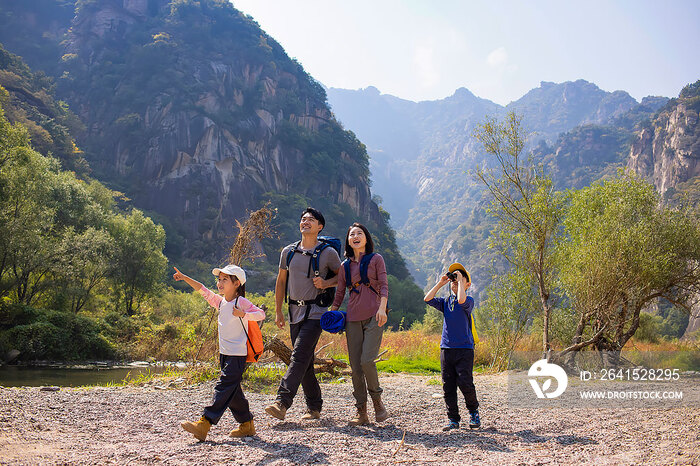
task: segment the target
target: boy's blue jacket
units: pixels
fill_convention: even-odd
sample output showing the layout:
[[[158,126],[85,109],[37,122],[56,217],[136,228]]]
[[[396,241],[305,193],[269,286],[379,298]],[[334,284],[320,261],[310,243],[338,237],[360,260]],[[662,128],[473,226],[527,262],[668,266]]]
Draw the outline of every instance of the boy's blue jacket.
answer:
[[[448,299],[435,297],[426,303],[444,314],[443,330],[440,347],[445,349],[462,348],[474,349],[474,338],[472,334],[471,316],[474,305],[474,301],[472,297],[468,296],[463,304],[459,304],[455,295],[450,295]]]

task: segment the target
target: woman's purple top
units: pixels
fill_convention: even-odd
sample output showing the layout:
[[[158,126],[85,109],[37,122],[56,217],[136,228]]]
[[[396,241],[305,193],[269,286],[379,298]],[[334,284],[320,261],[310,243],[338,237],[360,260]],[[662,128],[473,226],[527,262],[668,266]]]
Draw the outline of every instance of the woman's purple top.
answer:
[[[368,266],[368,270],[367,274],[372,288],[377,291],[378,295],[367,286],[359,284],[356,288],[360,293],[350,292],[347,314],[347,321],[359,321],[374,317],[379,308],[381,297],[388,297],[388,283],[385,263],[383,257],[379,254],[374,254]],[[345,267],[341,265],[338,274],[338,283],[333,306],[338,307],[342,304],[345,294],[348,290],[345,274]],[[350,267],[351,283],[357,283],[361,280],[360,273],[359,261],[351,260]]]

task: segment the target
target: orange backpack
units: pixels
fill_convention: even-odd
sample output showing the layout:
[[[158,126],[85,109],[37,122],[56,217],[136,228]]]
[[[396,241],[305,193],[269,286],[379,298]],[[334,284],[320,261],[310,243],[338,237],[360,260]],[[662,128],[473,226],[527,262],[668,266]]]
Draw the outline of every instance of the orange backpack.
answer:
[[[246,331],[242,318],[238,317],[241,321],[242,326],[247,338],[247,355],[246,362],[256,363],[257,362],[264,349],[264,345],[261,331],[257,321],[248,321],[248,331]],[[237,308],[238,296],[234,304]]]

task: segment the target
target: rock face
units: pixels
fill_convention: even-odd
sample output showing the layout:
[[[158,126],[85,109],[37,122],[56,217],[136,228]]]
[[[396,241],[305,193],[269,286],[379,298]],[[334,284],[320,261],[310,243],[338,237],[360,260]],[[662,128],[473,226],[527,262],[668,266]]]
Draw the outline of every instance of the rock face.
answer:
[[[327,206],[346,204],[357,219],[376,224],[385,223],[370,193],[367,155],[363,145],[336,122],[326,103],[324,90],[251,20],[226,3],[185,1],[170,5],[166,0],[108,0],[80,6],[67,38],[67,51],[72,55],[63,78],[69,101],[88,128],[84,144],[92,155],[91,165],[106,178],[114,177],[140,207],[161,214],[175,225],[189,247],[195,242],[220,239],[232,235],[234,222],[259,206],[266,193],[295,194]],[[222,29],[217,37],[211,29]]]
[[[662,111],[650,125],[641,130],[635,139],[630,150],[628,167],[653,182],[659,192],[666,193],[669,189],[700,175],[700,120],[697,104],[693,105],[690,98],[680,97],[675,105]]]

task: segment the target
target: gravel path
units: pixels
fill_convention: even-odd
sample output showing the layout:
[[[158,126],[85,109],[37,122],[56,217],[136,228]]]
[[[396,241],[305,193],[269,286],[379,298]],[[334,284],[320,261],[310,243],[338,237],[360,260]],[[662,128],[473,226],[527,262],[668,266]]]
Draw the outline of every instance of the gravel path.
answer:
[[[427,376],[391,375],[380,378],[391,417],[382,424],[356,428],[347,426],[347,420],[354,414],[350,383],[322,384],[325,406],[320,420],[303,423],[298,420],[303,412],[303,398],[298,396],[284,423],[271,418],[262,409],[274,399],[272,395],[247,393],[256,422],[257,436],[246,440],[231,439],[226,435],[236,424],[229,412],[213,427],[206,442],[200,443],[179,427],[179,420],[197,418],[210,399],[213,383],[187,388],[160,390],[152,388],[64,388],[56,392],[41,391],[37,388],[0,388],[0,464],[240,464],[273,465],[319,463],[324,464],[580,464],[700,464],[700,412],[691,408],[659,409],[580,409],[514,410],[506,405],[506,375],[479,375],[475,377],[483,426],[477,431],[463,430],[441,433],[445,420],[443,399],[433,395],[441,393],[441,386],[428,384]]]

